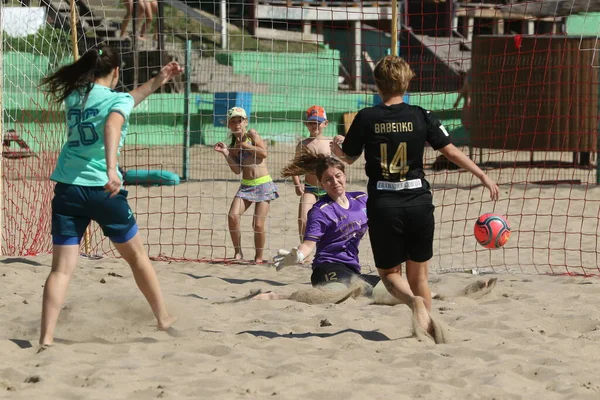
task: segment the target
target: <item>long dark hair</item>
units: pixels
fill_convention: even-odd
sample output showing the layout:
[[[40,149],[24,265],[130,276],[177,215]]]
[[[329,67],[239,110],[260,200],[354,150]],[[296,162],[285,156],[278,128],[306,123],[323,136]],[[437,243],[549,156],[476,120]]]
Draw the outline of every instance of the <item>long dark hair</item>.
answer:
[[[231,133],[230,135],[230,137],[231,135],[229,148],[233,148],[237,143],[238,141],[243,142],[243,141],[247,141],[247,139],[250,139],[251,143],[254,144],[254,142],[248,135],[248,131],[246,131],[242,136],[241,140],[237,138],[235,134]]]
[[[121,61],[119,53],[113,48],[107,45],[102,44],[89,50],[85,53],[75,62],[69,65],[64,66],[55,72],[43,78],[40,85],[41,89],[49,98],[52,102],[61,103],[74,91],[84,89],[84,93],[90,90],[94,81],[98,78],[107,76],[115,68],[121,66]]]
[[[320,154],[308,149],[307,147],[303,147],[301,150],[288,165],[283,168],[281,172],[282,177],[288,177],[309,174],[314,174],[320,182],[324,172],[328,169],[333,167],[338,169],[345,173],[345,165],[336,157]]]
[[[234,134],[231,134],[231,138],[229,148],[233,148],[236,144],[238,139],[237,138]]]

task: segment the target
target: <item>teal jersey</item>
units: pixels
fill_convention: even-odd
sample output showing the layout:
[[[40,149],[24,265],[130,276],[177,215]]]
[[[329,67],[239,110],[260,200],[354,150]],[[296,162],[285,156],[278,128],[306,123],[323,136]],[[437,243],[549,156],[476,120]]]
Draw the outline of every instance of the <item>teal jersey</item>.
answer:
[[[59,156],[56,167],[50,178],[53,181],[82,186],[103,186],[108,182],[104,140],[104,131],[105,123],[110,113],[116,112],[122,115],[125,120],[122,129],[118,152],[122,148],[127,133],[129,116],[134,107],[134,100],[131,94],[116,92],[105,86],[94,84],[85,100],[85,94],[75,89],[65,100],[66,117],[68,129],[67,141],[63,147]],[[121,173],[117,171],[122,181]]]

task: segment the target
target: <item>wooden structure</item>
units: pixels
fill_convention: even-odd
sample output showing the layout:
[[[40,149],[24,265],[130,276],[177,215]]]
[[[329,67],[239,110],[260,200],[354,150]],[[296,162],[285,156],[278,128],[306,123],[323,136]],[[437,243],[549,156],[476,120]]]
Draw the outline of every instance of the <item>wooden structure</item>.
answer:
[[[472,75],[472,101],[470,111],[470,125],[471,143],[473,147],[510,150],[596,152],[597,148],[599,108],[599,81],[598,66],[594,64],[594,51],[581,51],[579,47],[588,48],[600,47],[595,37],[587,38],[543,35],[532,37],[524,36],[517,40],[512,36],[483,35],[475,37],[473,44]]]
[[[322,1],[318,2],[296,1],[260,0],[256,5],[256,19],[275,20],[321,21],[331,21],[340,20],[344,21],[391,20],[392,13],[391,8],[391,1],[383,1],[379,2],[373,1],[349,2],[343,1]]]
[[[522,12],[515,12],[508,6],[501,7],[497,4],[491,3],[461,3],[455,11],[453,18],[453,26],[456,31],[460,27],[464,36],[468,42],[472,41],[474,28],[477,20],[487,20],[491,21],[492,29],[492,34],[499,35],[508,34],[511,32],[505,32],[505,23],[508,21],[520,21],[522,26],[519,33],[531,35],[543,32],[536,32],[536,22],[546,22],[550,27],[546,33],[559,34],[564,20],[560,17],[542,17]],[[462,18],[462,23],[459,25],[459,18]]]
[[[449,92],[459,90],[463,82],[462,74],[468,72],[471,67],[471,57],[472,41],[475,36],[488,34],[501,35],[524,34],[522,35],[561,34],[563,29],[563,17],[549,17],[527,12],[529,8],[517,7],[502,0],[489,0],[482,2],[474,2],[442,0],[438,1],[420,0],[401,0],[402,27],[400,31],[401,55],[413,66],[418,78],[411,87],[411,91],[434,92]]]
[[[353,25],[353,62],[351,74],[354,79],[353,85],[354,90],[361,90],[362,84],[362,53],[363,49],[362,36],[362,22],[369,21],[376,23],[382,20],[392,20],[392,1],[312,1],[284,0],[255,0],[253,10],[253,26],[251,30],[256,37],[274,37],[275,31],[259,27],[259,21],[300,21],[302,25],[302,34],[292,34],[284,38],[287,40],[299,37],[304,40],[315,42],[324,41],[321,32],[323,22],[350,21]],[[312,23],[316,24],[316,34],[312,33]]]

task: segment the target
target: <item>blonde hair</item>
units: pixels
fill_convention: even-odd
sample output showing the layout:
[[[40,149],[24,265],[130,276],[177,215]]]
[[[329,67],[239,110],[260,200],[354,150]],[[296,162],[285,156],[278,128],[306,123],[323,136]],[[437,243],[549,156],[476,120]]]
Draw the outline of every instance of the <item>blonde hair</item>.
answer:
[[[397,56],[389,55],[379,61],[375,67],[374,72],[374,77],[377,87],[382,95],[403,95],[407,90],[410,82],[415,75],[410,66],[405,60]]]
[[[335,157],[313,152],[304,146],[301,150],[288,165],[283,168],[281,172],[282,177],[288,177],[309,174],[314,174],[320,182],[324,172],[328,169],[333,167],[338,169],[345,173],[345,166],[340,160]]]

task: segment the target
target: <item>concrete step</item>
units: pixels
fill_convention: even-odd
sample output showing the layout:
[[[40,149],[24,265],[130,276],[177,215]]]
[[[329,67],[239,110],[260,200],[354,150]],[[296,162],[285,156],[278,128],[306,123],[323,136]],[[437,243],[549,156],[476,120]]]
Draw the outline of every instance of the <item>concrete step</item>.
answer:
[[[91,10],[95,17],[101,17],[105,19],[118,20],[122,20],[126,13],[125,9],[119,1],[95,0],[86,0],[86,3]]]
[[[414,34],[414,36],[434,54],[441,61],[448,65],[454,71],[466,71],[470,69],[471,63],[471,52],[462,50],[462,44],[465,39],[452,37],[432,37],[424,35],[418,35]]]
[[[84,16],[80,16],[79,19],[80,23],[85,26],[98,26],[102,24],[104,20],[104,18],[100,16],[101,17],[95,16],[88,15]]]
[[[232,67],[220,64],[212,57],[203,58],[201,52],[195,51],[192,54],[191,66],[192,64],[191,79],[196,89],[203,92],[248,91],[255,93],[270,93],[270,85],[253,83],[249,76],[234,74]],[[131,52],[132,46],[131,39],[122,39],[118,37],[121,22],[125,14],[125,8],[117,7],[113,1],[109,2],[105,0],[84,0],[91,11],[91,15],[85,15],[81,17],[81,23],[88,33],[96,36],[86,38],[86,49],[79,49],[84,51],[88,48],[102,42],[114,47],[125,53]],[[177,60],[180,64],[184,64],[185,54],[181,44],[165,43],[166,61],[171,57]],[[157,42],[149,39],[144,41],[137,41],[136,46],[139,51],[149,51],[156,50]],[[197,18],[196,11],[177,0],[169,0],[168,4],[178,8],[183,8]],[[142,25],[142,20],[138,19],[138,27]],[[64,0],[60,0],[64,3],[69,4]],[[59,0],[51,0],[59,3]],[[215,23],[211,21],[211,27]]]
[[[202,58],[198,52],[193,52],[191,63],[192,67],[191,78],[192,82],[196,85],[201,92],[207,92],[250,91],[254,93],[270,93],[270,86],[264,84],[254,83],[250,77],[246,75],[234,74],[232,67],[220,64],[212,57]],[[172,48],[169,52],[177,61],[183,64],[185,57],[185,53],[179,49]]]
[[[99,37],[119,39],[119,29],[112,26],[97,26],[95,27],[90,27],[86,30],[86,34],[89,36],[93,35],[99,38]]]
[[[102,43],[112,47],[118,50],[122,53],[127,53],[131,52],[131,39],[126,39],[107,37],[85,37],[84,43],[80,43],[80,53],[82,54],[90,48],[96,46],[100,43]]]
[[[68,1],[60,0],[46,0],[46,3],[53,7],[56,11],[69,13],[70,11],[70,6]]]
[[[101,10],[96,9],[95,8],[93,12],[95,16],[100,16],[108,20],[121,22],[126,14],[125,9],[106,8]]]

